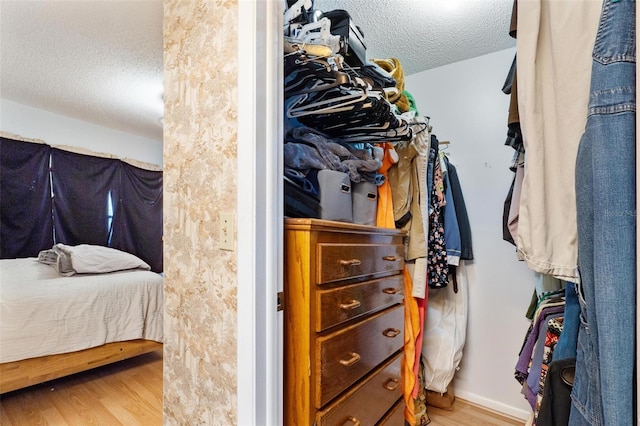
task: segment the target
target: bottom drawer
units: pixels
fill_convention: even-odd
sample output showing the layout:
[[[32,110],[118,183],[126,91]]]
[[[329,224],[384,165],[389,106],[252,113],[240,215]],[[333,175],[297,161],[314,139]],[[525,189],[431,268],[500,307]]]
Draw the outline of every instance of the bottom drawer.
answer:
[[[346,425],[374,425],[402,395],[401,362],[403,353],[401,352],[367,378],[351,392],[325,410],[318,413],[317,418],[317,426]]]
[[[401,426],[405,425],[404,410],[405,407],[404,400],[400,400],[385,416],[376,426]]]

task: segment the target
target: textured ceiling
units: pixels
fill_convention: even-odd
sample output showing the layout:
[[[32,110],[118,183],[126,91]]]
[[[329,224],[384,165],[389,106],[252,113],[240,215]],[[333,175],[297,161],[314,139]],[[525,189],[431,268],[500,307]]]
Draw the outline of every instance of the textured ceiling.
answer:
[[[6,99],[161,141],[162,91],[162,0],[11,1],[0,0],[0,96]],[[316,0],[315,7],[320,10],[346,9],[364,34],[368,58],[399,58],[406,75],[514,46],[514,41],[507,36],[512,0]]]
[[[367,48],[367,58],[398,58],[406,75],[412,74],[429,69],[515,46],[515,41],[508,36],[513,0],[315,0],[315,8],[324,12],[335,9],[347,10],[355,24],[361,28]]]
[[[0,5],[0,96],[17,102],[161,141],[162,137],[162,125],[160,121],[163,112],[162,93],[163,76],[162,1],[11,1],[1,0]]]

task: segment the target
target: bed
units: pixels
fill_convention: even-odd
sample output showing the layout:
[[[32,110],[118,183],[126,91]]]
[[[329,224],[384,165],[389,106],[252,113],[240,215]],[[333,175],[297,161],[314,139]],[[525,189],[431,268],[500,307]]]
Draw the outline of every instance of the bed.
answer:
[[[39,262],[36,258],[0,259],[0,393],[4,393],[156,350],[162,347],[163,333],[163,279],[160,274],[140,269],[103,273],[80,273],[62,277],[55,267]]]

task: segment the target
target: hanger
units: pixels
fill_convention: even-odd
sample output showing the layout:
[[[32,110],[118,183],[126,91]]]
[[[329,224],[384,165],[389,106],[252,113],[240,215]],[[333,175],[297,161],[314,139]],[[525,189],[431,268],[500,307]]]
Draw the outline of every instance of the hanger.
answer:
[[[331,26],[331,21],[325,17],[315,22],[311,22],[294,29],[291,35],[297,40],[305,45],[319,45],[326,49],[326,47],[330,49],[329,55],[331,54],[338,53],[340,49],[340,36],[331,34],[330,30]]]
[[[408,124],[411,126],[419,126],[418,130],[414,132],[414,136],[416,136],[422,133],[427,130],[431,132],[432,128],[430,125],[430,117],[428,116],[416,116],[414,120]],[[419,121],[420,117],[424,119],[424,121]]]
[[[300,73],[301,77],[295,76],[291,82],[285,82],[285,95],[289,96],[306,93],[321,91],[327,91],[330,89],[340,86],[353,86],[350,77],[345,73],[334,70],[333,69],[330,73],[322,75],[315,73]]]
[[[414,123],[409,123],[409,125],[414,126],[419,126],[420,128],[414,134],[414,136],[416,136],[422,133],[428,129],[430,128],[429,123],[427,122],[412,122]]]
[[[352,104],[363,101],[367,99],[367,94],[362,91],[347,91],[347,94],[328,99],[306,103],[305,101],[309,98],[310,94],[306,94],[300,95],[300,99],[295,102],[288,108],[287,113],[288,118],[300,117],[307,115],[346,111],[353,108]]]
[[[315,56],[322,57],[326,57],[330,56],[333,52],[331,46],[317,43],[309,43],[298,39],[285,36],[283,44],[284,50],[286,52],[285,56],[298,53],[304,53]]]
[[[313,0],[298,0],[290,7],[285,11],[283,19],[284,25],[284,34],[288,34],[290,31],[290,27],[293,21],[298,21],[301,16],[303,16],[304,12],[311,10],[313,6]]]
[[[391,76],[397,71],[397,64],[390,58],[384,58],[382,59],[371,59],[371,62],[375,63],[377,65]],[[385,69],[381,64],[387,65],[389,68],[389,70]]]

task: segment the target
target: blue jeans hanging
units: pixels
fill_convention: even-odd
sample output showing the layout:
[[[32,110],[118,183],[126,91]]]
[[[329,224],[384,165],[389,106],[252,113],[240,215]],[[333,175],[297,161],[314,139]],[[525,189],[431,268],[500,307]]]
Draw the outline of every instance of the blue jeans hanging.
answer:
[[[604,0],[593,56],[589,112],[586,128],[580,144],[576,166],[576,189],[578,236],[578,255],[581,283],[577,288],[581,309],[581,322],[578,336],[576,374],[572,395],[570,425],[635,425],[634,412],[635,311],[636,278],[635,112],[635,2],[626,0]]]

